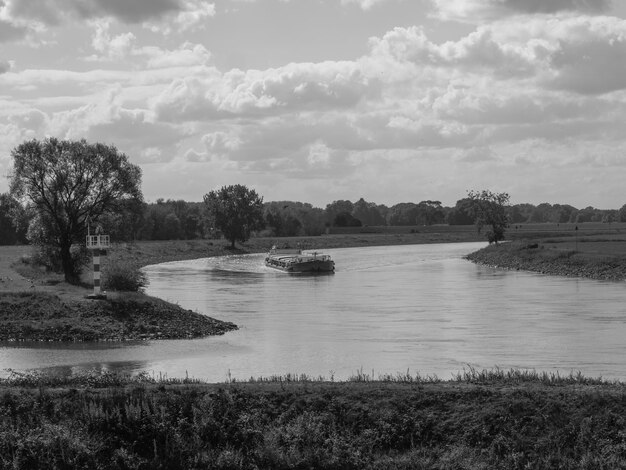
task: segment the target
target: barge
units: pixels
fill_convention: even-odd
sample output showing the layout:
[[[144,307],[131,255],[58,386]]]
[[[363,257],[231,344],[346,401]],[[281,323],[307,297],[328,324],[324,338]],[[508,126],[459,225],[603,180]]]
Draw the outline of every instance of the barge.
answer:
[[[284,248],[280,249],[272,246],[265,259],[265,265],[272,268],[291,273],[325,273],[334,272],[335,264],[330,255],[319,253],[315,251],[311,252],[309,251],[305,252],[300,249]]]

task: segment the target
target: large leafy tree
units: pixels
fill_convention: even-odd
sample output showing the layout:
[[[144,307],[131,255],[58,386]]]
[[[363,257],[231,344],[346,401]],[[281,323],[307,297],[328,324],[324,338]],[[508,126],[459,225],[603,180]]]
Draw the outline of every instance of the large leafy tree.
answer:
[[[66,281],[73,283],[78,283],[79,268],[72,255],[72,245],[84,244],[87,222],[96,223],[107,212],[116,212],[129,200],[142,201],[141,184],[141,171],[139,167],[130,163],[126,155],[118,151],[115,147],[99,143],[89,144],[85,140],[75,141],[49,138],[42,141],[36,140],[27,141],[12,150],[13,168],[10,178],[10,191],[13,196],[29,205],[35,212],[37,239],[42,244],[58,253]]]
[[[510,197],[508,193],[494,193],[488,190],[476,191],[473,190],[468,192],[468,198],[471,202],[472,213],[479,234],[484,226],[489,226],[490,230],[485,233],[489,243],[495,242],[496,244],[504,238],[505,231],[509,224],[508,206]]]
[[[249,239],[252,232],[264,228],[264,216],[263,199],[253,190],[243,185],[230,185],[210,192],[203,197],[210,216],[213,220],[215,225],[231,243],[233,249],[236,241],[243,243]]]

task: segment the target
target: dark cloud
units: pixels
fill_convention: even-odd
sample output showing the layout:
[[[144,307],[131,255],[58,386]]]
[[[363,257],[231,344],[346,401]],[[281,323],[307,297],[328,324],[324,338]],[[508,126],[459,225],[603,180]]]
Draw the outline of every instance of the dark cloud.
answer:
[[[43,0],[41,1],[14,1],[9,4],[8,14],[13,18],[24,20],[36,20],[48,25],[58,25],[65,16],[77,16],[84,19],[88,19],[111,16],[125,23],[138,23],[160,17],[170,12],[182,9],[181,0],[51,0]]]
[[[606,38],[591,38],[583,43],[561,41],[561,50],[552,57],[552,66],[557,74],[551,86],[590,95],[607,93],[626,89],[626,41],[617,36]]]
[[[125,23],[137,23],[156,18],[173,11],[177,11],[181,9],[180,0],[91,0],[87,1],[81,0],[73,0],[75,10],[83,17],[86,18],[105,16],[112,16]]]
[[[17,26],[9,22],[0,19],[0,43],[15,40],[21,39],[25,36],[27,32],[27,28]]]

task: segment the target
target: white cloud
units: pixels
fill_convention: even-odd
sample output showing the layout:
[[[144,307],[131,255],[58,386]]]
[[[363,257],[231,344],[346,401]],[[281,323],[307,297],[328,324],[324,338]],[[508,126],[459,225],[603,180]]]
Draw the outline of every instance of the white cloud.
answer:
[[[97,20],[93,22],[94,32],[92,40],[92,46],[99,55],[88,58],[90,60],[118,60],[126,58],[130,54],[133,49],[136,38],[134,34],[129,32],[121,34],[111,37],[110,32],[110,20]]]
[[[509,16],[524,14],[547,14],[567,12],[586,13],[602,13],[608,11],[612,0],[431,0],[438,17],[445,20],[454,20],[480,24],[481,23]]]
[[[295,109],[302,111],[309,109],[317,110],[355,107],[362,99],[376,92],[377,85],[374,80],[367,79],[358,69],[355,63],[347,62],[329,62],[316,64],[290,64],[281,68],[262,71],[251,70],[246,72],[235,70],[222,74],[216,70],[209,75],[190,77],[176,80],[154,101],[154,108],[161,119],[172,120],[186,119],[199,120],[207,120],[238,115],[262,115],[285,112]]]
[[[152,47],[143,47],[140,51],[136,51],[136,55],[144,55],[148,57],[146,66],[150,69],[158,69],[187,67],[202,66],[209,65],[211,58],[211,53],[206,49],[204,45],[187,42],[174,50],[164,50],[160,48]]]
[[[388,0],[341,0],[341,5],[346,5],[355,4],[359,6],[364,10],[368,10],[372,8],[373,6],[378,5],[383,3]]]

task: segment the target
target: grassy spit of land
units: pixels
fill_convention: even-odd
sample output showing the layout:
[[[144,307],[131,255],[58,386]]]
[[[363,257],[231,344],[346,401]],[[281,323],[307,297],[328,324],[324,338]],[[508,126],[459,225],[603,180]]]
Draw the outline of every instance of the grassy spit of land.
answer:
[[[18,469],[49,468],[120,469],[430,469],[626,469],[626,386],[572,376],[567,377],[514,371],[468,371],[448,381],[402,375],[372,381],[362,374],[340,383],[289,376],[240,383],[204,384],[191,380],[161,381],[145,376],[129,380],[112,375],[82,376],[69,381],[16,375],[0,382],[0,467]]]
[[[604,228],[599,227],[575,230],[575,227],[569,227],[559,230],[531,231],[513,233],[512,242],[491,245],[468,255],[467,259],[480,264],[506,269],[530,271],[550,275],[581,277],[600,280],[621,281],[626,280],[626,228],[621,224],[614,226],[604,224]]]

